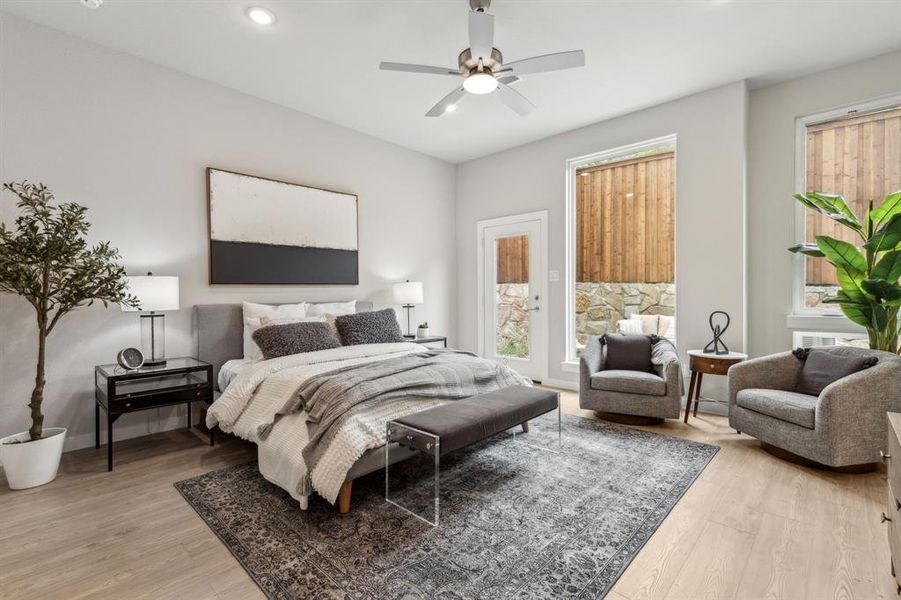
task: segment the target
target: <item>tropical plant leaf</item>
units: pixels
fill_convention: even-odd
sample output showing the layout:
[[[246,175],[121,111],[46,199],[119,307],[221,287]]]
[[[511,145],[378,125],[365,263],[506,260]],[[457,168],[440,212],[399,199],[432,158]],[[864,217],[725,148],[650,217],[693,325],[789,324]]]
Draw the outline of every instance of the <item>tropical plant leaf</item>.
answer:
[[[851,302],[864,303],[870,304],[872,299],[862,287],[862,282],[864,278],[864,274],[857,272],[851,273],[841,266],[836,266],[836,278],[842,291]]]
[[[885,329],[888,324],[888,315],[885,306],[878,304],[874,304],[870,310],[871,324],[874,329],[881,330]]]
[[[901,276],[901,251],[897,250],[893,250],[883,255],[873,268],[871,272],[871,278],[876,279],[882,279],[891,282],[896,282]]]
[[[851,220],[859,226],[861,226],[856,216],[847,205],[842,196],[833,194],[828,194],[812,191],[808,193],[808,197],[825,207],[831,212],[841,214]]]
[[[871,198],[868,204],[868,208],[865,212],[864,227],[864,231],[863,236],[867,239],[871,238],[874,231],[875,224],[872,218],[874,209],[873,210],[874,202]]]
[[[882,222],[886,221],[897,214],[901,214],[901,190],[900,190],[886,196],[879,207],[870,210],[870,215],[875,227],[878,227]]]
[[[875,252],[894,250],[901,242],[901,213],[897,213],[888,219],[889,220],[879,227],[874,234],[864,245],[865,249]]]
[[[871,278],[863,281],[861,285],[865,291],[881,299],[892,301],[897,300],[901,300],[901,287],[895,284],[882,279]]]
[[[870,312],[867,308],[863,308],[853,305],[842,304],[840,307],[844,315],[853,322],[864,327],[871,327],[871,319]]]
[[[854,230],[862,236],[864,235],[863,227],[855,216],[849,210],[850,216],[844,213],[829,203],[820,199],[822,195],[814,196],[815,192],[810,192],[812,193],[807,195],[801,194],[795,194],[793,197],[807,207]]]
[[[823,303],[832,304],[842,304],[855,305],[865,307],[871,304],[867,301],[856,301],[847,295],[843,290],[839,289],[834,297],[827,297],[822,300]]]
[[[804,243],[788,248],[790,252],[801,254],[812,257],[824,258],[825,254],[820,250],[816,244],[808,243]]]
[[[838,268],[842,268],[849,272],[862,275],[866,272],[867,268],[866,259],[855,246],[847,242],[827,236],[815,236],[817,246],[829,261]]]

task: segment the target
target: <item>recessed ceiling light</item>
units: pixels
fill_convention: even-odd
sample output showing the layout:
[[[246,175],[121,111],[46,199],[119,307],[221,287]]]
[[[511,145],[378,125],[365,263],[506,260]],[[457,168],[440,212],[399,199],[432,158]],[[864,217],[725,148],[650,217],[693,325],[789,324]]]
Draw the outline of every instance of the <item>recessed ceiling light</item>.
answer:
[[[624,196],[626,196],[626,198],[630,198],[634,196],[634,193],[628,193]]]
[[[95,9],[99,8],[102,4],[104,0],[80,0],[80,2],[85,8]]]
[[[257,7],[252,7],[247,10],[247,16],[256,24],[265,26],[275,23],[276,19],[274,13],[265,8]]]
[[[588,172],[584,172],[579,174],[582,177],[586,177],[590,174]]]
[[[474,94],[486,94],[495,90],[498,85],[497,81],[494,76],[484,73],[476,73],[467,77],[464,81],[463,86],[467,92]]]
[[[445,112],[452,112],[456,110],[457,106],[455,104],[451,104],[447,106],[446,105]]]

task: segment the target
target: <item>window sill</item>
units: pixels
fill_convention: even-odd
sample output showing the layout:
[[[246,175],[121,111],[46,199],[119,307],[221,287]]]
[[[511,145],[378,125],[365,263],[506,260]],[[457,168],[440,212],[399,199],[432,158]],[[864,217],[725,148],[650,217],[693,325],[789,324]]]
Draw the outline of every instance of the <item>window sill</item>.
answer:
[[[840,333],[859,333],[865,330],[842,315],[791,314],[786,316],[786,324],[789,330],[803,330],[820,331]]]
[[[560,362],[561,370],[568,373],[579,373],[579,361],[571,360]]]

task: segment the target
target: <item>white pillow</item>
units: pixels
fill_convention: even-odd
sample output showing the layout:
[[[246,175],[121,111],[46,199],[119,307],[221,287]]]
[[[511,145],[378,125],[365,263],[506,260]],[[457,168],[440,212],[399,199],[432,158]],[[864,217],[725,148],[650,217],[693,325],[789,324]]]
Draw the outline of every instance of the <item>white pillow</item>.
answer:
[[[327,314],[338,316],[353,314],[356,312],[356,300],[346,302],[326,303],[309,304],[307,308],[307,316],[324,316]]]
[[[660,328],[662,329],[666,326],[661,336],[665,338],[672,342],[675,342],[676,335],[675,334],[675,316],[666,316],[660,315]]]
[[[642,334],[642,321],[639,319],[626,319],[617,321],[617,329],[620,334]]]
[[[261,319],[265,317],[272,320],[299,320],[306,316],[308,303],[304,302],[294,304],[270,305],[242,302],[243,316],[243,343],[244,359],[262,360],[262,352],[252,339],[252,335],[255,330],[262,326]]]

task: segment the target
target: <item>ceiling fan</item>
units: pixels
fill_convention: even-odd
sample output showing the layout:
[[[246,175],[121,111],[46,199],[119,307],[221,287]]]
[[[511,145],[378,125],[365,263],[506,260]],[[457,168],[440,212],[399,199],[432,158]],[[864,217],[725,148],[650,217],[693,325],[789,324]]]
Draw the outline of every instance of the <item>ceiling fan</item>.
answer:
[[[509,86],[521,80],[519,76],[585,66],[584,52],[580,50],[537,56],[504,64],[502,54],[494,45],[494,16],[486,12],[492,0],[469,0],[471,11],[469,15],[469,37],[470,47],[459,53],[457,69],[403,63],[381,62],[380,70],[398,71],[459,77],[463,78],[462,84],[443,98],[425,114],[429,117],[436,117],[456,109],[457,102],[468,93],[481,95],[496,92],[503,103],[522,116],[528,115],[536,107],[527,99]]]

